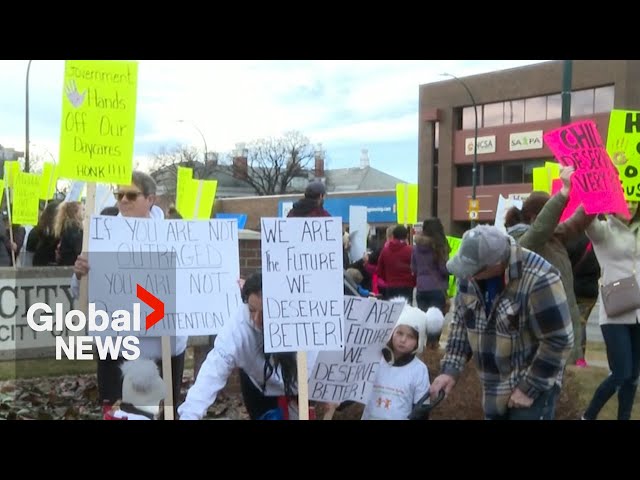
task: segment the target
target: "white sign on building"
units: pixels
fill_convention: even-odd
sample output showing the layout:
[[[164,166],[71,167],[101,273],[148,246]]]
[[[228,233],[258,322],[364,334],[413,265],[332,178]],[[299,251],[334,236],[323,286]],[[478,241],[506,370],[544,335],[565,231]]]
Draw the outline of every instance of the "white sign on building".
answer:
[[[531,131],[514,133],[510,134],[509,145],[509,151],[519,151],[524,150],[541,149],[543,146],[543,130],[538,130],[536,131]]]
[[[490,136],[477,137],[478,146],[477,144],[477,154],[495,153],[496,149],[496,138],[495,134]],[[474,137],[465,139],[465,155],[474,155]]]

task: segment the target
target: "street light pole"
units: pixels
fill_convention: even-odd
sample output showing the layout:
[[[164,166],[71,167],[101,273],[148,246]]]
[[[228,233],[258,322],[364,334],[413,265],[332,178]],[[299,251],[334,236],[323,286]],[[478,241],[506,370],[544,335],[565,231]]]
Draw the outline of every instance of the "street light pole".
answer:
[[[27,174],[30,170],[29,143],[29,79],[30,67],[33,60],[29,60],[28,63],[26,75],[26,94],[25,103],[26,101],[25,110],[25,166],[24,170]]]
[[[474,151],[473,155],[472,178],[472,200],[476,201],[477,175],[477,171],[478,167],[477,163],[478,119],[478,113],[477,104],[473,95],[469,87],[463,80],[456,76],[448,73],[444,73],[440,75],[450,77],[458,81],[463,86],[470,98],[474,109],[474,117],[475,121],[474,126]],[[475,227],[475,220],[471,220],[471,227]]]
[[[572,73],[572,60],[564,60],[563,69],[562,94],[561,95],[562,104],[561,121],[561,125],[566,125],[570,123],[571,101]]]
[[[204,145],[204,162],[206,163],[208,156],[208,151],[207,147],[206,140],[201,130],[192,122],[188,122],[184,120],[178,120],[179,123],[188,123],[190,124],[197,130],[201,137],[203,141]]]

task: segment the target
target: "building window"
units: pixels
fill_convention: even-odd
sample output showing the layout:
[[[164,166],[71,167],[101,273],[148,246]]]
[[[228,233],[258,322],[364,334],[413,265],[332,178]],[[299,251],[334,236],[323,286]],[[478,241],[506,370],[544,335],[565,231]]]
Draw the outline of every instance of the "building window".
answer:
[[[464,107],[462,111],[462,130],[471,130],[475,129],[475,118],[474,107],[473,106],[469,107]],[[477,108],[478,112],[478,128],[482,128],[482,106],[478,104]]]
[[[614,86],[610,85],[611,86],[600,87],[595,89],[595,93],[594,110],[595,113],[604,113],[609,112],[613,109],[614,105]]]
[[[504,183],[508,184],[517,183],[523,183],[523,161],[517,161],[515,162],[505,162],[503,166],[503,175]]]
[[[540,97],[536,97],[530,98],[525,99],[525,122],[541,121],[546,119],[546,107],[547,99],[545,95]]]
[[[483,174],[483,178],[482,185],[493,185],[502,184],[502,163],[492,163],[490,164],[484,164],[482,167]]]
[[[556,94],[554,95],[549,95],[547,98],[547,108],[546,119],[548,120],[557,119],[561,118],[562,109],[562,105],[561,94]]]
[[[535,160],[526,160],[524,163],[524,174],[523,183],[528,184],[533,184],[533,174],[532,172],[534,168],[540,167],[545,165],[545,159],[537,159]]]
[[[456,167],[457,174],[456,187],[466,187],[474,185],[472,180],[473,174],[473,165],[461,165]]]
[[[525,123],[525,104],[524,100],[513,100],[504,102],[504,124],[510,124]]]
[[[589,115],[594,114],[594,89],[586,89],[588,90],[573,91],[571,97],[571,117]]]
[[[435,139],[434,144],[436,149],[440,148],[439,147],[439,137],[440,131],[439,126],[439,122],[435,122],[435,131],[434,136],[435,134]]]
[[[483,106],[483,127],[499,126],[504,124],[504,115],[503,111],[504,107],[503,101],[498,103],[487,104]]]

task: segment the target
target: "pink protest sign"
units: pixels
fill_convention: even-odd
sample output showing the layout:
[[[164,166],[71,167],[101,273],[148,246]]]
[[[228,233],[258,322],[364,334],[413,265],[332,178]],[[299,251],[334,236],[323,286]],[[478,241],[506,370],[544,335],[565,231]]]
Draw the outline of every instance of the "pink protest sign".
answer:
[[[580,200],[577,200],[573,192],[571,190],[568,201],[561,215],[559,222],[561,223],[565,221],[571,217],[580,204]],[[561,190],[562,186],[562,179],[554,179],[552,182],[552,189],[551,193],[554,195]]]
[[[629,215],[618,173],[606,151],[605,147],[593,121],[583,121],[570,124],[544,134],[544,141],[550,148],[561,165],[576,167],[572,179],[571,199],[578,204],[583,203],[586,214],[613,213],[619,213],[627,217]]]

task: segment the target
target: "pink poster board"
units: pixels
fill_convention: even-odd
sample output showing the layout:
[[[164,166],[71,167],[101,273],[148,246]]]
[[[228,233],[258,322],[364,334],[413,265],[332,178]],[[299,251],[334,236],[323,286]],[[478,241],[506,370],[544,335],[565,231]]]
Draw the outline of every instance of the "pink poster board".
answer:
[[[628,218],[629,215],[618,173],[607,152],[594,122],[590,120],[572,123],[544,134],[544,140],[554,154],[560,164],[564,166],[575,166],[575,172],[572,178],[571,195],[567,207],[563,213],[563,218],[573,201],[576,205],[573,210],[582,203],[587,214],[611,213],[619,213]]]

